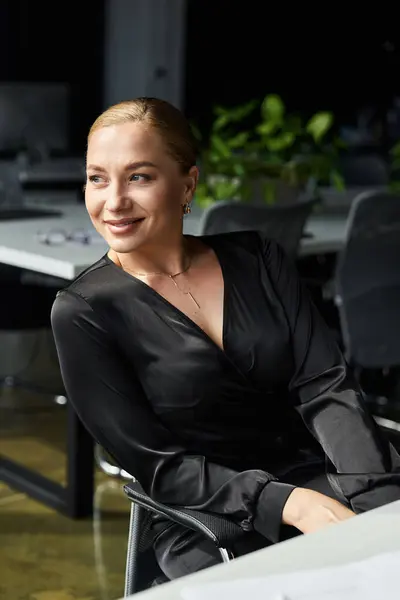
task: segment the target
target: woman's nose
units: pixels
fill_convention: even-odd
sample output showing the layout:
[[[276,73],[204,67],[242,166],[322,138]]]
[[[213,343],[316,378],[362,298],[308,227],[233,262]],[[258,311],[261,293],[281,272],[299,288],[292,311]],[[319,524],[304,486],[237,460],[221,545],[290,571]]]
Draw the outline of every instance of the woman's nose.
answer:
[[[108,191],[108,196],[106,202],[106,208],[110,211],[118,211],[122,210],[126,208],[131,204],[131,200],[126,193],[126,186],[123,184],[116,183],[109,186]]]

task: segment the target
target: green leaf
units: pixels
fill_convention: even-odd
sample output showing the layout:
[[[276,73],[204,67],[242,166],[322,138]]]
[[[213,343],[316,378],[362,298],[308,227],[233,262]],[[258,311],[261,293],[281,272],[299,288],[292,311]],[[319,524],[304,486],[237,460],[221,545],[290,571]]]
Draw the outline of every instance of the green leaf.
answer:
[[[211,194],[209,188],[207,184],[203,182],[197,184],[195,195],[195,201],[200,207],[205,208],[214,202],[214,199]]]
[[[219,155],[224,158],[229,158],[231,155],[231,151],[230,149],[224,140],[219,136],[214,134],[213,136],[212,134],[211,139],[210,139],[213,151],[218,155]]]
[[[208,159],[211,169],[215,168],[212,166],[220,162],[221,159],[220,154],[211,150],[210,150],[208,154]]]
[[[225,178],[215,180],[212,186],[212,192],[214,195],[216,200],[226,200],[234,198],[235,195],[240,186],[240,183],[229,178]]]
[[[265,141],[266,146],[270,151],[274,152],[278,152],[286,149],[293,145],[295,139],[295,135],[290,132],[284,132],[278,136],[274,138],[270,138]]]
[[[276,132],[276,130],[280,127],[280,123],[273,121],[266,121],[257,126],[256,130],[259,134],[263,136],[267,136],[271,135]]]
[[[240,105],[232,109],[231,114],[232,119],[234,122],[238,122],[242,120],[251,114],[255,109],[258,103],[256,100],[252,100],[242,105]]]
[[[270,180],[263,183],[262,188],[263,197],[266,204],[271,205],[276,201],[277,193],[277,189],[276,182],[272,180]]]
[[[215,105],[213,109],[214,114],[218,116],[226,113],[226,108],[223,107],[218,105]]]
[[[331,179],[334,186],[338,191],[344,191],[346,188],[344,179],[342,175],[338,170],[334,169],[333,169],[331,173]]]
[[[245,169],[242,163],[234,163],[233,166],[233,173],[239,177],[243,177],[245,174]]]
[[[214,113],[216,117],[212,127],[213,131],[218,131],[232,123],[236,123],[241,121],[252,113],[256,107],[258,103],[256,100],[252,100],[244,104],[228,108],[217,106],[214,107]]]
[[[208,187],[206,183],[204,182],[200,182],[197,184],[196,191],[196,196],[200,196],[203,197],[207,195],[208,193]]]
[[[214,204],[215,200],[212,196],[199,196],[195,195],[195,201],[200,207],[204,209],[213,204]]]
[[[200,130],[196,124],[192,122],[191,124],[190,122],[190,126],[192,133],[197,140],[198,142],[202,141],[202,135],[200,131]]]
[[[213,131],[219,131],[226,127],[229,123],[230,119],[229,120],[229,115],[225,113],[226,114],[220,114],[214,122],[212,127]]]
[[[268,121],[281,122],[283,118],[285,112],[285,108],[284,104],[282,100],[278,95],[274,94],[270,94],[265,97],[262,103],[261,107],[261,111],[264,121]]]
[[[306,130],[314,139],[315,143],[319,143],[333,125],[333,117],[332,113],[328,112],[319,112],[314,115],[308,122],[306,126]]]
[[[240,132],[235,136],[228,140],[227,141],[228,146],[232,149],[242,148],[245,145],[249,138],[249,133],[247,132]]]

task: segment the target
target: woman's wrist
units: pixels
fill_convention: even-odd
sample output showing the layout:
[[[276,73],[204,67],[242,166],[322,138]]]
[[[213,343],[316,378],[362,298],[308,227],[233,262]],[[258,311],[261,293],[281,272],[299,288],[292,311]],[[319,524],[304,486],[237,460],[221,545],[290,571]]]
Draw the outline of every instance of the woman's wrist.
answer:
[[[296,487],[289,496],[283,508],[282,515],[282,524],[296,527],[296,524],[301,520],[303,512],[302,507],[304,500],[304,496],[303,492],[309,491],[302,488]]]
[[[322,494],[313,490],[306,488],[296,487],[290,495],[283,509],[282,516],[282,522],[284,524],[296,527],[316,509],[329,508],[329,503],[334,501]]]
[[[305,533],[317,530],[330,524],[337,523],[356,515],[350,510],[338,501],[316,491],[306,488],[295,488],[288,498],[283,508],[282,515],[282,523],[296,528]]]

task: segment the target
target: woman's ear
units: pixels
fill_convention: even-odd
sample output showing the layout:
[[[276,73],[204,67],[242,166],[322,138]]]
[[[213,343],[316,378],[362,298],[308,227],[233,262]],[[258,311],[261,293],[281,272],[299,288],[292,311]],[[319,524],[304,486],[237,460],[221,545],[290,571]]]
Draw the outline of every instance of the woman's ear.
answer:
[[[186,193],[187,195],[187,202],[190,202],[193,198],[196,188],[198,182],[199,174],[199,170],[197,166],[192,166],[187,175]]]

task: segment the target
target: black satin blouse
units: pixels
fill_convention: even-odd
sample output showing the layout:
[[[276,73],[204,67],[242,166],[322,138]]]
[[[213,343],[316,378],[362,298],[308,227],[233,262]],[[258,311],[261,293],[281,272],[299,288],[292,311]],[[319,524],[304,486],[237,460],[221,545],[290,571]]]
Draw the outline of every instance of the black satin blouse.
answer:
[[[57,295],[52,310],[52,325],[67,395],[88,430],[124,469],[136,477],[150,496],[165,504],[189,506],[229,516],[247,530],[256,529],[272,541],[278,541],[283,506],[293,487],[287,483],[288,473],[298,465],[327,462],[331,485],[359,512],[400,498],[400,457],[381,435],[364,405],[358,389],[330,333],[302,286],[295,270],[276,243],[253,231],[203,237],[203,242],[213,248],[219,260],[224,278],[223,351],[190,319],[151,288],[118,267],[105,255]]]

